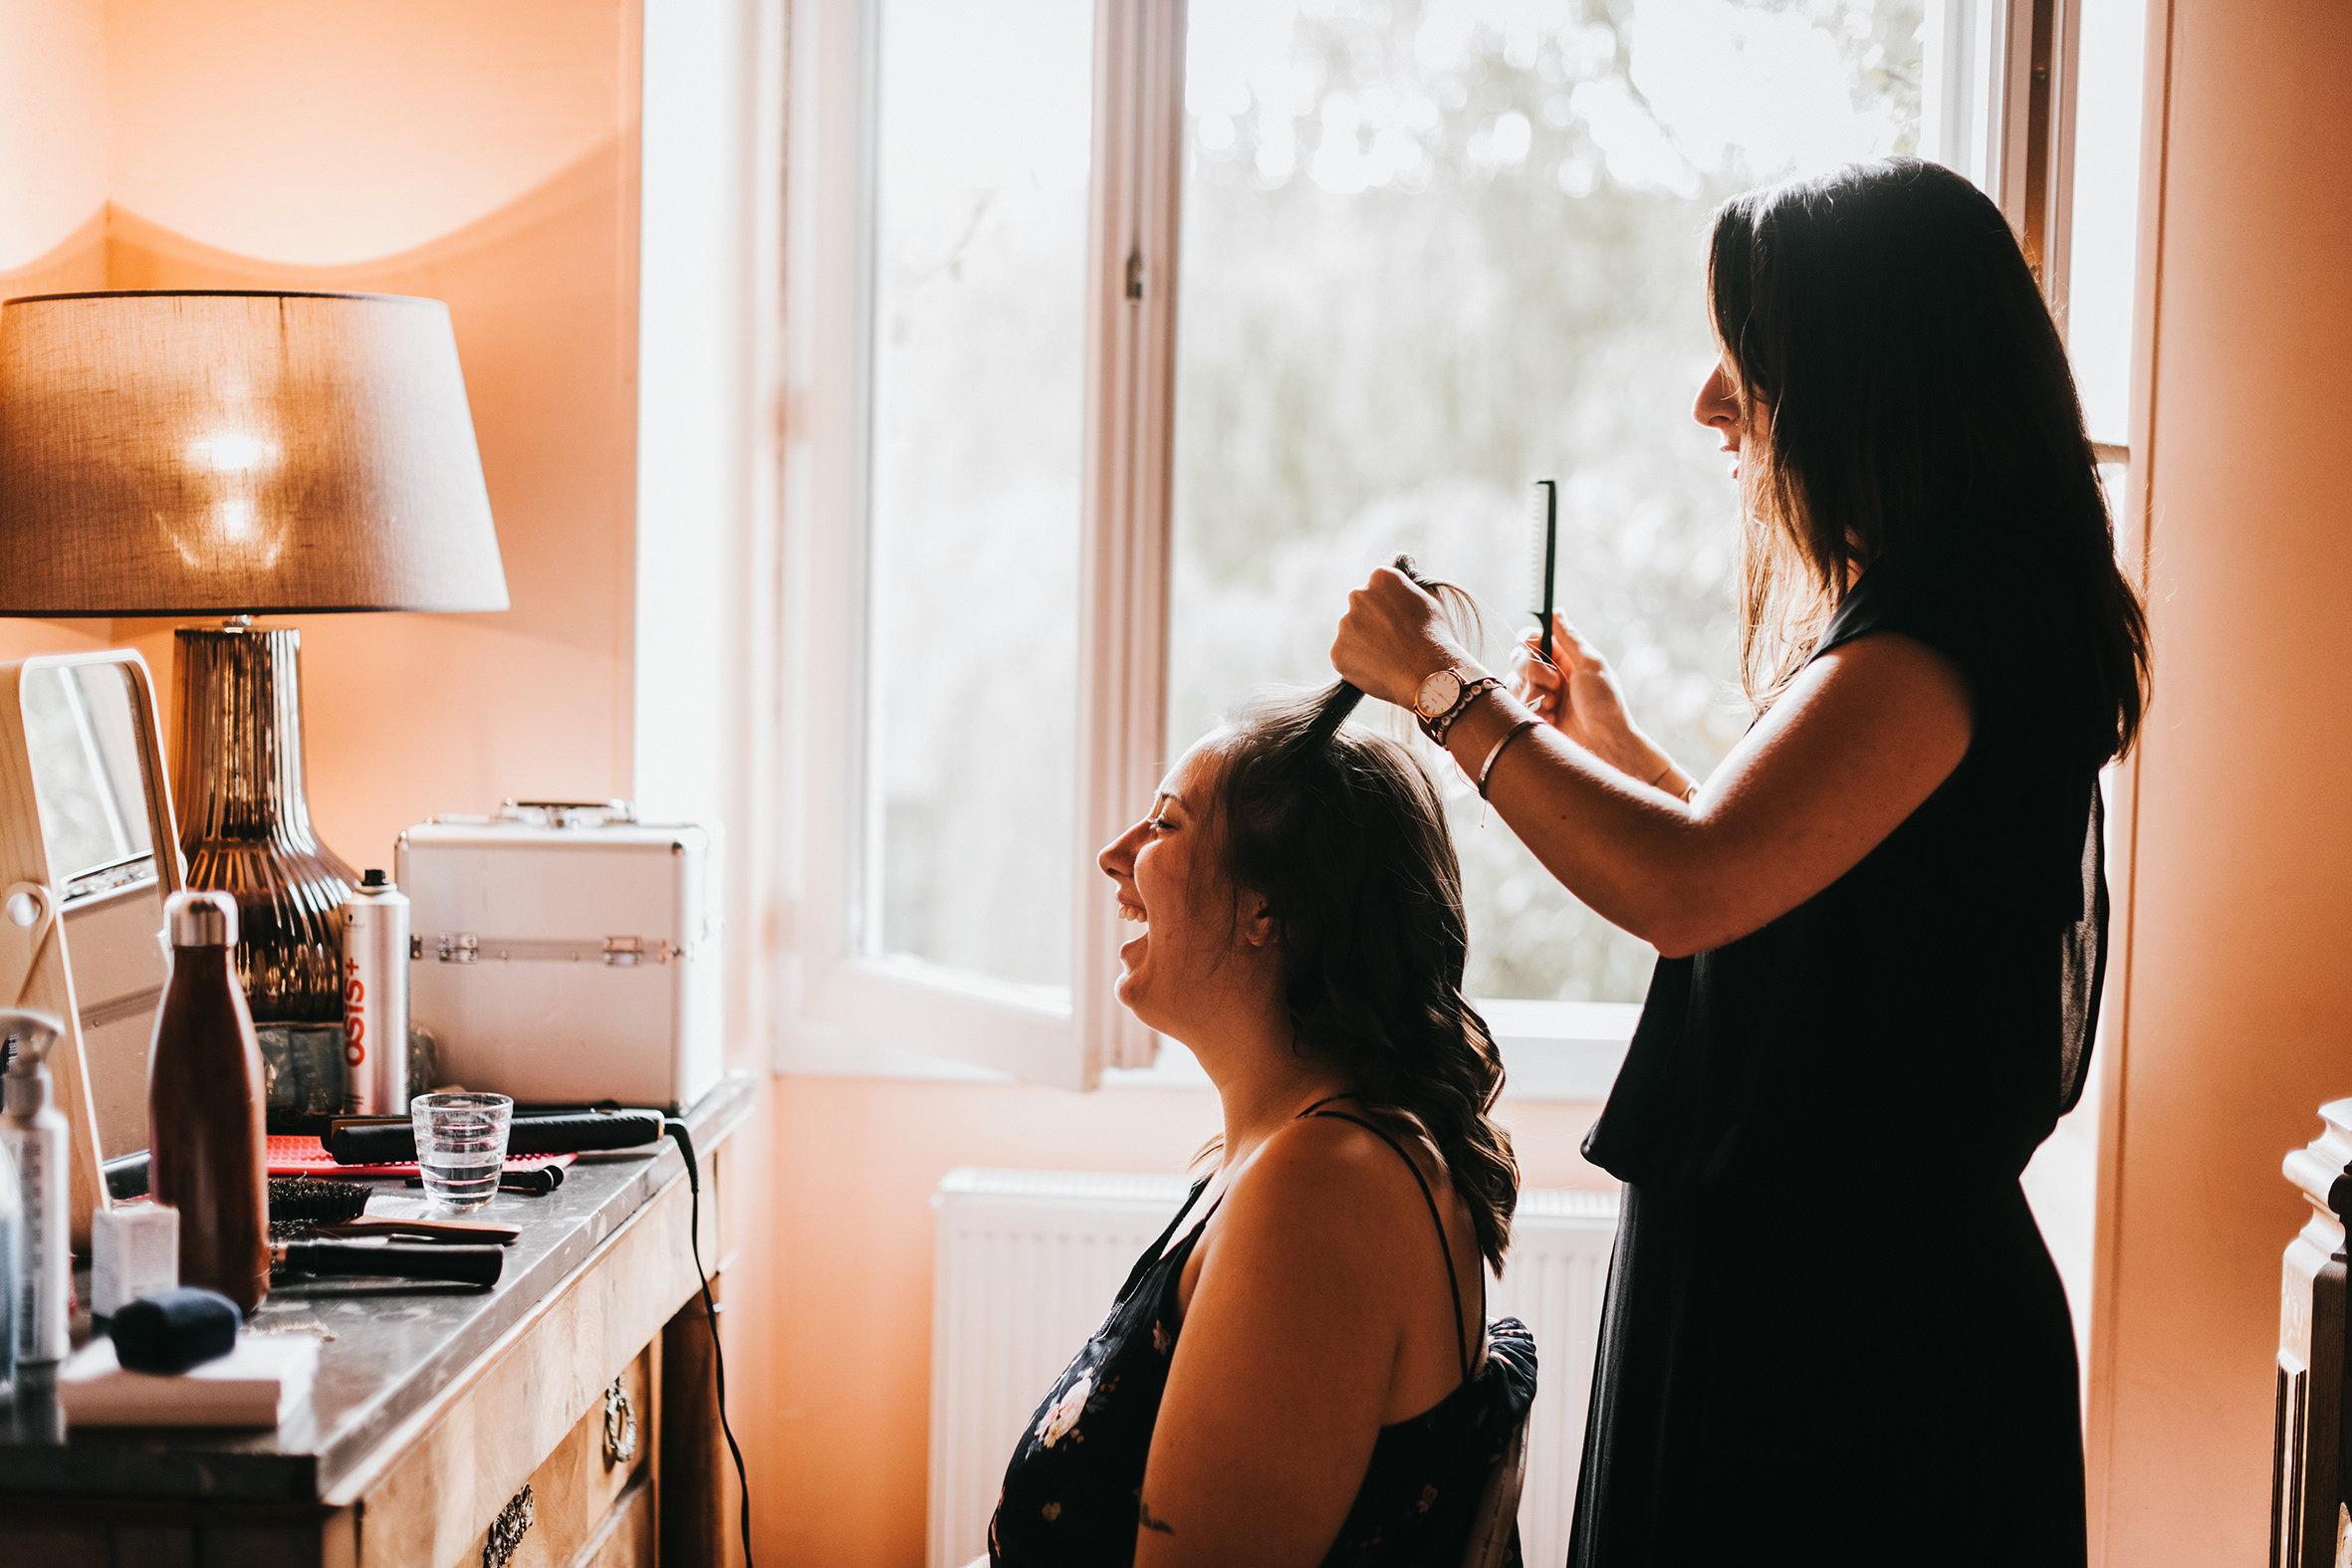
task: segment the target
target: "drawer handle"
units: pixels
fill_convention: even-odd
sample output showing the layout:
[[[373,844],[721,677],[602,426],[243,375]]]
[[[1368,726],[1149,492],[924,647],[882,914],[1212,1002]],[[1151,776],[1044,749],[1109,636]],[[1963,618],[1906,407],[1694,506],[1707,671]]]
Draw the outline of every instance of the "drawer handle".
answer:
[[[604,1420],[603,1449],[607,1468],[632,1461],[638,1451],[638,1426],[636,1414],[620,1379],[616,1378],[604,1392],[603,1401]]]
[[[483,1568],[506,1568],[522,1540],[535,1521],[535,1505],[532,1487],[527,1481],[495,1518],[488,1530],[482,1556]]]

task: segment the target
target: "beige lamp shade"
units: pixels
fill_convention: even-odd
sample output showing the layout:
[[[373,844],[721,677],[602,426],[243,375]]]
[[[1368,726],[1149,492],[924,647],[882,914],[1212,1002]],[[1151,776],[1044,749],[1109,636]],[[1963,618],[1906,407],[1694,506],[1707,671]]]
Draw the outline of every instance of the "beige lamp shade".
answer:
[[[0,614],[45,616],[281,613],[358,610],[483,611],[508,608],[507,590],[448,311],[439,301],[394,296],[208,292],[131,292],[27,297],[0,304]]]

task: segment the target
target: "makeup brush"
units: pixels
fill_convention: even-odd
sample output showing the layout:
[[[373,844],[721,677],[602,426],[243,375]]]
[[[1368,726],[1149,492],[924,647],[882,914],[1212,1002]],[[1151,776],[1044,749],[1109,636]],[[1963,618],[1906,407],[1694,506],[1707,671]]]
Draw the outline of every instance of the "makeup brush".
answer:
[[[1538,654],[1544,663],[1553,664],[1552,649],[1557,534],[1557,485],[1552,479],[1534,481],[1529,518],[1530,590],[1529,600],[1537,617],[1539,631]]]

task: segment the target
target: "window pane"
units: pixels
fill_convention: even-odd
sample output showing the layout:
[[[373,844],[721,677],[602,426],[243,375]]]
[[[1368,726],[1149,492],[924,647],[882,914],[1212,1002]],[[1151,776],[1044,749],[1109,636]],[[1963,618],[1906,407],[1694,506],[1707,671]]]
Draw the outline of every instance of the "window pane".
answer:
[[[1921,41],[1916,79],[1920,84],[1920,113],[1917,134],[1917,155],[1941,162],[1988,190],[2000,130],[1993,89],[1996,48],[2006,0],[1942,0],[1909,8],[1921,21]]]
[[[1529,480],[1561,482],[1560,606],[1615,662],[1640,722],[1690,770],[1711,769],[1749,723],[1734,686],[1736,493],[1714,439],[1687,416],[1714,358],[1702,291],[1703,224],[1716,201],[1758,181],[1914,147],[1919,126],[1922,4],[1490,0],[1352,5],[1191,0],[1179,345],[1170,745],[1184,747],[1264,681],[1327,682],[1327,648],[1347,590],[1399,550],[1474,592],[1488,611],[1492,662],[1529,615],[1526,518]],[[1638,1001],[1653,955],[1570,899],[1463,785],[1451,803],[1471,904],[1474,993],[1499,997]]]
[[[1092,0],[882,0],[879,11],[873,276],[866,808],[859,942],[868,954],[903,955],[1009,982],[1066,987],[1069,977],[1083,331],[1091,110]]]
[[[2145,15],[2143,0],[2085,0],[2080,16],[2066,337],[2089,434],[2094,441],[2127,445]]]

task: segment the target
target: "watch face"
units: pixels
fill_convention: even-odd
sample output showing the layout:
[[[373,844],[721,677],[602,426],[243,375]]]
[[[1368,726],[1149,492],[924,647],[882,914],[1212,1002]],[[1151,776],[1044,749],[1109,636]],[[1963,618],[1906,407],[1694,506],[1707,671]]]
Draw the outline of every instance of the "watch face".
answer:
[[[1437,672],[1426,678],[1419,688],[1415,704],[1415,711],[1423,720],[1434,720],[1446,713],[1459,698],[1463,684],[1459,675],[1450,669]]]

